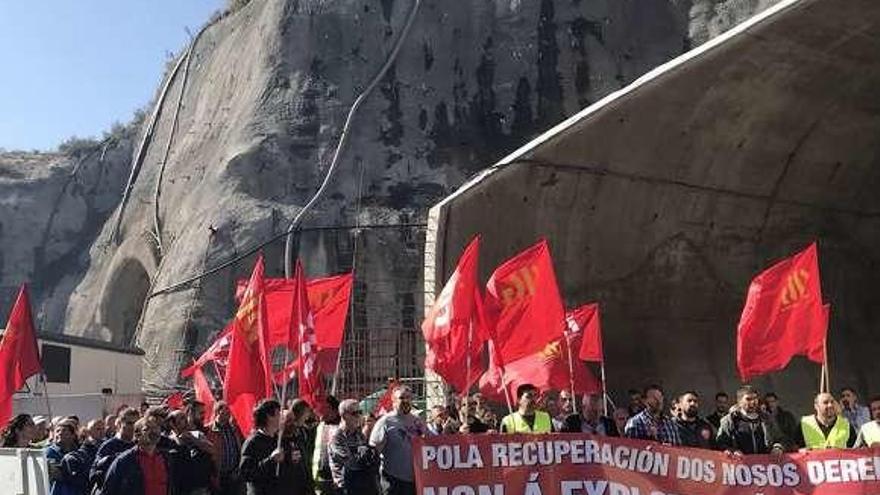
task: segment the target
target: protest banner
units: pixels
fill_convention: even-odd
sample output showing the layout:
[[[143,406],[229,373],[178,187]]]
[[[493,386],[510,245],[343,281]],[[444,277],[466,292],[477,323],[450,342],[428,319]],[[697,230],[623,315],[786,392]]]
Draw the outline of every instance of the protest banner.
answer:
[[[643,441],[578,434],[548,434],[544,435],[451,435],[415,439],[413,453],[418,495],[755,495],[880,495],[880,449],[812,451],[785,455],[779,463],[766,456],[744,456],[737,459],[720,452],[667,446]]]

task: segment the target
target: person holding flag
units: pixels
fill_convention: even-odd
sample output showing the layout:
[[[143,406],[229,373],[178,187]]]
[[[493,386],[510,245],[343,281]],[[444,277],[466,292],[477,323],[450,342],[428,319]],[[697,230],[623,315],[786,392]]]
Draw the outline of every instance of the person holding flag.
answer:
[[[813,450],[835,448],[839,449],[851,448],[855,445],[857,437],[857,431],[843,415],[839,414],[838,403],[830,393],[822,392],[815,397],[814,404],[815,414],[802,417],[799,428],[796,432],[795,443],[798,447]]]
[[[549,433],[553,431],[552,421],[550,415],[543,411],[538,410],[538,406],[539,390],[533,384],[525,383],[517,387],[516,393],[518,404],[518,410],[504,417],[501,422],[501,432],[506,433]]]

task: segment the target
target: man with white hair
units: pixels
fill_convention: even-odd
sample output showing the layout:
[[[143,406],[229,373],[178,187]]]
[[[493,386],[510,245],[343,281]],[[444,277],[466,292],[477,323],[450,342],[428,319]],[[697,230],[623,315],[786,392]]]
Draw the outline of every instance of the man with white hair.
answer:
[[[413,395],[409,387],[401,386],[393,392],[393,410],[380,418],[373,427],[370,437],[370,443],[381,455],[381,472],[387,495],[415,495],[414,471],[412,459],[412,442],[414,438],[425,435],[426,426],[420,418],[411,413],[412,409]]]
[[[830,393],[819,393],[814,401],[815,414],[802,417],[800,428],[796,433],[795,443],[800,447],[812,450],[835,448],[852,448],[857,438],[857,433],[855,429],[844,416],[839,413],[838,403]]]
[[[331,438],[328,448],[330,468],[334,484],[342,495],[376,495],[380,494],[378,469],[379,459],[376,450],[369,446],[367,439],[362,430],[363,422],[363,413],[358,402],[351,399],[346,399],[341,402],[338,407],[341,422]]]

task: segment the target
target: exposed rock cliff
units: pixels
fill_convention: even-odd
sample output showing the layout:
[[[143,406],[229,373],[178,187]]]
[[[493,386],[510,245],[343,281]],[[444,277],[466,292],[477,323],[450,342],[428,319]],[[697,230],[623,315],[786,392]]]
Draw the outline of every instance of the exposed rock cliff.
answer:
[[[5,246],[0,256],[0,281],[6,298],[19,280],[33,279],[44,329],[140,345],[146,352],[144,376],[148,393],[174,386],[179,368],[228,319],[232,311],[232,282],[250,270],[252,257],[179,290],[148,298],[149,293],[218,264],[279,233],[316,189],[329,163],[349,105],[380,68],[414,2],[401,0],[254,0],[206,28],[172,77],[124,210],[119,201],[136,147],[130,141],[114,146],[107,157],[48,156],[40,167],[3,159],[0,167],[0,200],[11,206],[0,212],[0,231]],[[428,207],[476,172],[560,120],[769,4],[765,1],[423,0],[412,30],[394,66],[356,116],[351,139],[330,190],[306,221],[306,227],[421,223]],[[312,276],[347,269],[357,259],[359,283],[347,358],[371,363],[343,387],[368,389],[388,375],[408,375],[419,369],[418,317],[421,313],[420,228],[411,225],[397,229],[366,229],[357,237],[348,228],[306,231],[301,237],[301,252]],[[281,246],[276,242],[265,247],[269,273],[279,274]],[[391,350],[382,353],[369,345],[380,341]],[[118,235],[114,235],[117,214],[122,216]]]

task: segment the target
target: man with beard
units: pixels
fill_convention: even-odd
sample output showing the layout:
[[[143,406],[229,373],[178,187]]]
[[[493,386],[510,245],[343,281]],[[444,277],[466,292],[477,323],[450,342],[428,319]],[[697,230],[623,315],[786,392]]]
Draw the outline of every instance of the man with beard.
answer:
[[[714,430],[711,424],[706,420],[699,417],[699,398],[696,392],[688,391],[681,394],[677,399],[678,409],[678,414],[674,419],[681,441],[682,446],[706,449],[714,449]]]
[[[157,444],[161,436],[161,430],[155,418],[147,417],[138,420],[134,426],[134,438],[137,446],[124,452],[113,462],[107,474],[102,493],[110,495],[169,495],[174,493],[172,463],[157,448]]]
[[[582,406],[580,414],[571,414],[567,416],[561,431],[568,432],[588,433],[603,436],[618,437],[619,433],[613,419],[601,415],[600,410],[601,401],[599,395],[589,394],[584,394],[582,401]]]
[[[411,413],[412,409],[413,394],[408,387],[400,386],[395,389],[392,396],[393,402],[393,410],[379,418],[373,427],[370,436],[369,442],[381,455],[381,470],[383,481],[387,488],[385,494],[390,495],[415,495],[414,471],[412,449],[412,443],[415,438],[425,435],[426,427],[422,420]]]
[[[557,431],[561,431],[566,428],[566,422],[570,416],[574,414],[574,398],[570,390],[564,390],[559,393],[558,402],[559,413],[557,417],[553,418],[554,428]]]
[[[839,414],[837,400],[829,393],[819,393],[814,400],[815,415],[803,416],[800,424],[801,428],[797,432],[794,442],[797,446],[811,450],[817,450],[833,448],[853,448],[857,437],[857,431],[843,415]]]
[[[761,411],[758,393],[753,387],[746,385],[737,390],[737,405],[733,410],[721,419],[720,426],[716,436],[717,447],[724,450],[728,455],[737,456],[744,454],[772,454],[778,458],[784,451],[784,436],[770,416]]]
[[[840,395],[843,408],[842,414],[856,430],[860,429],[862,425],[871,421],[871,414],[868,407],[859,404],[859,396],[853,388],[849,387],[845,387],[841,389]]]
[[[730,412],[729,396],[724,391],[716,393],[715,398],[715,411],[706,418],[706,419],[713,427],[716,431],[720,428],[720,420]]]
[[[644,389],[644,403],[645,409],[628,420],[625,429],[625,436],[629,438],[654,441],[673,446],[682,444],[678,433],[678,429],[673,421],[664,414],[664,398],[662,389],[656,385],[650,385]]]

